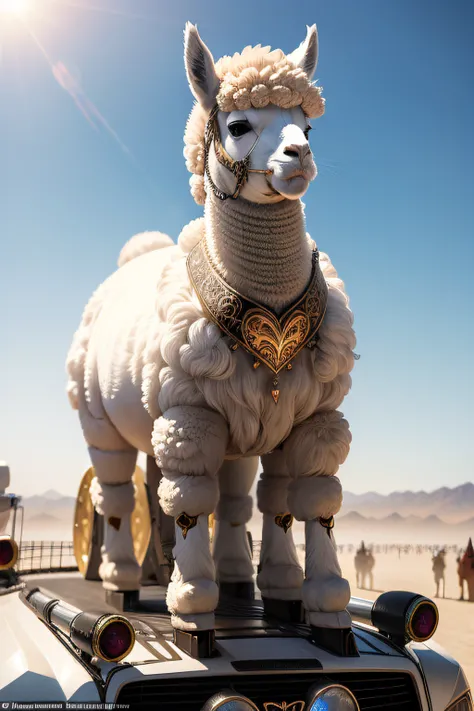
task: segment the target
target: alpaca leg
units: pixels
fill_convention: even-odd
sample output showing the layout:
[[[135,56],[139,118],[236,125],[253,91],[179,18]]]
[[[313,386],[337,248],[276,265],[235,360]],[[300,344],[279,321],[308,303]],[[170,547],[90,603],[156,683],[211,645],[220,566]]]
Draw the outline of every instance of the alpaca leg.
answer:
[[[214,563],[211,556],[207,516],[215,510],[218,499],[218,486],[216,474],[223,462],[228,438],[228,428],[223,418],[215,412],[200,407],[182,406],[170,408],[155,422],[152,440],[157,463],[163,472],[158,491],[161,505],[165,513],[175,518],[176,545],[173,550],[175,561],[174,571],[167,592],[167,605],[172,614],[172,623],[175,629],[190,631],[214,629],[214,613],[218,600],[218,590]]]
[[[130,515],[134,509],[135,499],[134,487],[131,481],[136,463],[137,451],[126,442],[113,425],[103,407],[100,396],[96,397],[93,404],[86,401],[82,392],[79,404],[79,415],[85,439],[89,446],[89,455],[95,471],[95,476],[90,489],[91,498],[97,512],[104,516],[104,540],[102,548],[102,563],[99,569],[99,574],[103,581],[104,588],[112,590],[134,590],[139,588],[141,573],[141,569],[135,557],[130,524]]]
[[[216,526],[213,547],[213,556],[217,572],[217,577],[221,593],[228,594],[236,597],[253,598],[254,588],[252,555],[248,540],[246,526],[252,515],[252,499],[249,492],[256,475],[259,461],[258,456],[237,460],[229,460],[224,463],[218,472],[219,488],[219,501],[215,514]]]
[[[109,451],[101,450],[95,447],[89,447],[89,452],[96,475],[92,482],[90,492],[96,511],[104,516],[104,537],[102,549],[102,562],[99,568],[99,574],[106,590],[137,590],[140,585],[141,569],[135,557],[131,529],[131,516],[135,503],[135,495],[134,486],[131,480],[135,468],[137,453],[135,449]]]
[[[332,411],[316,414],[294,429],[284,444],[283,448],[287,461],[291,463],[291,472],[293,479],[289,487],[288,500],[290,510],[297,520],[305,521],[306,555],[305,579],[302,590],[302,598],[308,622],[315,628],[350,628],[351,620],[346,608],[350,598],[350,587],[348,581],[343,578],[337,556],[337,550],[332,531],[333,517],[340,509],[342,502],[342,489],[339,479],[334,475],[348,454],[351,438],[348,426],[341,413]]]
[[[276,450],[262,458],[263,471],[257,489],[258,506],[263,515],[263,525],[260,567],[257,582],[263,598],[268,599],[292,601],[301,600],[301,589],[304,578],[293,539],[292,530],[292,519],[288,507],[287,496],[290,479],[285,456],[281,450]]]
[[[97,377],[96,366],[92,361],[89,365],[87,379],[83,372],[83,384],[78,386],[77,403],[79,417],[84,437],[88,445],[91,462],[94,468],[95,475],[90,488],[91,499],[96,511],[104,517],[103,544],[101,548],[102,563],[98,569],[105,589],[126,591],[139,589],[142,570],[135,558],[130,520],[135,503],[135,492],[132,478],[136,464],[137,452],[120,434],[110,419],[104,407]],[[87,380],[87,394],[84,385]]]

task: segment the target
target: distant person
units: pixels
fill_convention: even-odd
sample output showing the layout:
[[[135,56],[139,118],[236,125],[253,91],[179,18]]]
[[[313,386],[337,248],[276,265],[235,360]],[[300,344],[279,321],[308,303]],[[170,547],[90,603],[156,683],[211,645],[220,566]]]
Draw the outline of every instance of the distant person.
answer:
[[[369,548],[367,555],[367,574],[369,578],[369,589],[372,590],[374,586],[373,569],[375,565],[375,558],[372,551],[372,548]]]
[[[362,541],[360,547],[357,551],[354,560],[356,572],[356,583],[358,588],[362,589],[366,589],[366,579],[369,578],[369,589],[373,589],[373,573],[372,573],[375,563],[375,559],[371,551],[365,547],[364,541]]]
[[[445,570],[446,566],[445,557],[445,550],[441,549],[436,555],[432,556],[432,570],[433,570],[436,587],[435,597],[439,597],[439,589],[441,580],[443,584],[443,599],[445,596]]]
[[[474,602],[474,550],[471,537],[469,538],[468,545],[465,552],[457,558],[458,568],[457,572],[458,572],[460,591],[460,600],[464,600],[464,581],[467,585],[468,595],[468,602]]]

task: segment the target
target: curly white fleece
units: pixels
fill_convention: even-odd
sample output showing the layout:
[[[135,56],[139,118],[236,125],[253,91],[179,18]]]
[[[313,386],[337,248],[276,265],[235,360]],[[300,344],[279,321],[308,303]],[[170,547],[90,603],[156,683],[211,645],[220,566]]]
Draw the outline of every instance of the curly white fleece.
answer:
[[[266,367],[253,370],[251,357],[240,349],[235,352],[230,351],[227,337],[207,319],[191,286],[186,269],[186,254],[204,233],[204,218],[199,218],[185,227],[176,246],[163,250],[167,254],[156,280],[158,291],[155,305],[149,305],[149,315],[142,320],[146,329],[134,334],[135,340],[130,357],[130,368],[133,381],[141,384],[143,404],[154,421],[173,406],[209,407],[219,413],[229,425],[230,435],[226,454],[236,456],[259,454],[271,451],[288,436],[294,427],[318,411],[335,410],[350,389],[355,339],[352,327],[353,318],[343,284],[326,254],[320,253],[320,264],[329,288],[328,305],[317,348],[313,350],[305,349],[297,356],[292,372],[282,371],[280,378],[280,401],[276,408],[270,396],[272,375]],[[134,260],[116,273],[108,280],[97,291],[87,306],[81,326],[75,337],[68,359],[69,384],[68,389],[73,406],[77,403],[77,393],[87,379],[86,358],[89,339],[102,304],[113,300],[122,270],[132,268],[135,262],[152,259],[152,253]],[[154,252],[156,264],[160,264],[160,251]],[[338,461],[331,465],[331,473],[337,470]]]

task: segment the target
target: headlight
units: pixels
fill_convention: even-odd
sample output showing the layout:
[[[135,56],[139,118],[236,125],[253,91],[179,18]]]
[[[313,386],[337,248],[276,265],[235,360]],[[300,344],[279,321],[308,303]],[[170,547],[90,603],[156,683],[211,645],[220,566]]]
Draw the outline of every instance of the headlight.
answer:
[[[309,696],[309,701],[306,707],[308,711],[359,711],[359,706],[356,699],[350,690],[338,684],[329,681],[311,689]]]
[[[439,616],[437,606],[431,600],[422,597],[418,600],[414,600],[410,606],[406,613],[406,631],[411,640],[422,642],[431,638],[434,634],[438,626]]]
[[[13,539],[8,536],[0,536],[0,570],[6,570],[12,568],[15,564],[17,560],[18,556],[18,547],[16,543]]]
[[[465,694],[452,704],[450,705],[446,711],[473,711],[473,706],[471,694],[468,692]]]
[[[202,711],[217,711],[218,709],[221,711],[258,711],[257,706],[247,698],[236,693],[230,690],[225,690],[216,694],[208,700],[202,709]]]

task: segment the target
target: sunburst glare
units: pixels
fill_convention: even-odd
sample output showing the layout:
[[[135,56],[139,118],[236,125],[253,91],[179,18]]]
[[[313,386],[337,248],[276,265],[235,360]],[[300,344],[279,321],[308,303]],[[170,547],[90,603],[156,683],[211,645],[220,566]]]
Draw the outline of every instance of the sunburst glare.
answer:
[[[16,15],[21,17],[26,15],[30,12],[31,8],[31,0],[0,0],[0,14]]]

